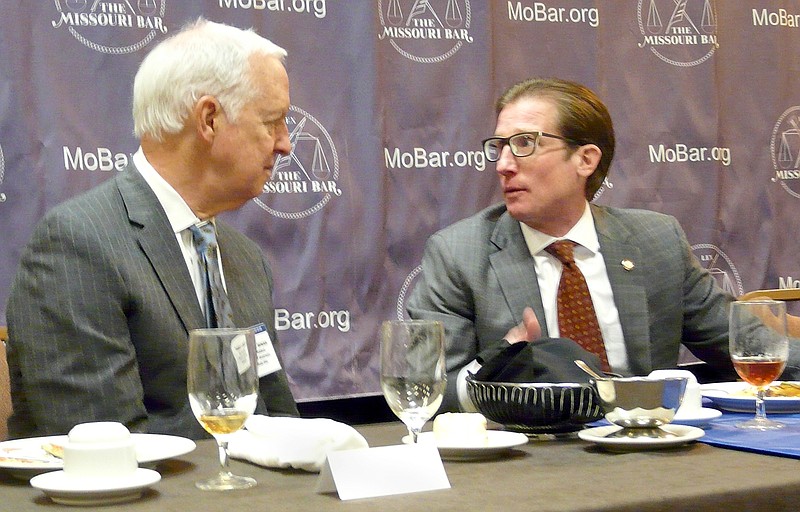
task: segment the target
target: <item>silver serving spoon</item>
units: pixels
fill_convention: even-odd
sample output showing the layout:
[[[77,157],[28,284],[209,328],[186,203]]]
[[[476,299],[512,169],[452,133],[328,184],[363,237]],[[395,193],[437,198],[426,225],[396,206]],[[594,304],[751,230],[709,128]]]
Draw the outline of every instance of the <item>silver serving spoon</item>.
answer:
[[[574,360],[574,362],[578,367],[591,376],[596,379],[605,379],[608,377],[604,377],[598,374],[592,369],[583,361],[579,359]]]

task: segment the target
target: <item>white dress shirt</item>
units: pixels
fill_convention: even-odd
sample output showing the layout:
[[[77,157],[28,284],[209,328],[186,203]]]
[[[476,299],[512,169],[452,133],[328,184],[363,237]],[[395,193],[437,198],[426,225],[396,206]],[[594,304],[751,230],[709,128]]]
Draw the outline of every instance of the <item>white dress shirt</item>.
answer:
[[[192,234],[189,227],[203,222],[194,213],[178,193],[153,167],[147,160],[140,147],[133,156],[133,162],[138,170],[155,194],[165,212],[174,232],[183,254],[186,266],[192,279],[201,309],[205,310],[206,301],[204,295],[205,291],[204,278],[200,273],[199,258],[195,249]],[[224,287],[225,283],[222,267],[220,273]],[[218,255],[221,266],[221,255],[218,248]]]
[[[614,299],[604,260],[600,251],[600,246],[588,201],[582,217],[563,238],[556,238],[531,228],[524,223],[520,223],[527,246],[533,258],[548,331],[551,337],[559,337],[557,302],[557,292],[561,276],[562,264],[556,257],[544,250],[555,240],[566,239],[577,243],[574,252],[576,265],[584,275],[592,300],[606,350],[610,367],[617,372],[624,373],[630,370],[618,311]]]
[[[545,319],[539,318],[540,323],[546,323],[550,337],[559,337],[557,302],[557,293],[563,264],[544,249],[556,240],[565,239],[578,243],[574,251],[576,265],[584,275],[596,313],[611,370],[620,373],[629,373],[629,363],[619,316],[602,254],[589,203],[587,202],[582,217],[563,238],[556,238],[536,230],[520,222],[526,244],[533,258]],[[474,373],[480,368],[480,364],[475,359],[460,370],[457,380],[457,393],[462,410],[475,413],[477,409],[468,397],[466,386],[467,371]]]

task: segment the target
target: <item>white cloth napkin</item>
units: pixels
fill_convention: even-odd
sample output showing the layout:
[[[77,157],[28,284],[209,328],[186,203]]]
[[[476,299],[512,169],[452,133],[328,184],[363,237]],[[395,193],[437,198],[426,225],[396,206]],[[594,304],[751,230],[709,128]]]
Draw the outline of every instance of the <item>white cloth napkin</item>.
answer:
[[[245,460],[267,467],[294,468],[319,473],[330,451],[363,448],[367,448],[368,444],[362,435],[349,425],[326,418],[316,418],[272,417],[261,415],[255,415],[247,420],[244,429],[232,435],[228,445],[228,452],[231,457]]]

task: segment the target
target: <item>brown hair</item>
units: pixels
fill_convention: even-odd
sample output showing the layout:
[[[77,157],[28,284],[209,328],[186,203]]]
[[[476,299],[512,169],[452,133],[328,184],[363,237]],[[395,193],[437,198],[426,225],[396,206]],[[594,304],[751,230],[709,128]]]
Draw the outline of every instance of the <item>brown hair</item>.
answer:
[[[496,104],[497,115],[509,104],[526,97],[543,97],[551,99],[555,104],[559,113],[557,134],[577,142],[569,144],[575,147],[585,144],[595,144],[600,148],[602,155],[597,167],[586,183],[585,195],[588,200],[592,200],[608,174],[614,153],[615,143],[613,124],[607,108],[595,93],[581,84],[556,78],[532,78],[513,85],[500,96]]]

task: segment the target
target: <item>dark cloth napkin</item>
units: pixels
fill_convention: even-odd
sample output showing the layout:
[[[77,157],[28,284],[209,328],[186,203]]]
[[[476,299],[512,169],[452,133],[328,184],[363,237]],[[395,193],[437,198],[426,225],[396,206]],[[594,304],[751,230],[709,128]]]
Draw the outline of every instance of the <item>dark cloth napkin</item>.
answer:
[[[482,364],[482,368],[472,375],[478,381],[523,383],[527,382],[550,383],[588,383],[590,377],[574,364],[574,360],[581,359],[599,374],[603,375],[599,357],[585,350],[572,340],[565,338],[541,338],[535,341],[510,344],[505,342],[480,353],[476,359]]]

